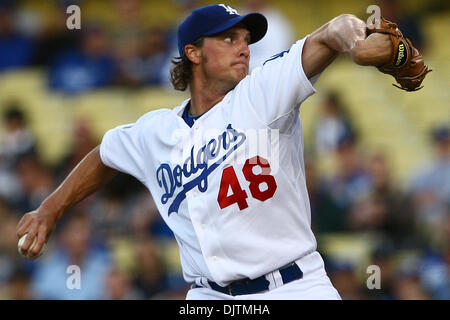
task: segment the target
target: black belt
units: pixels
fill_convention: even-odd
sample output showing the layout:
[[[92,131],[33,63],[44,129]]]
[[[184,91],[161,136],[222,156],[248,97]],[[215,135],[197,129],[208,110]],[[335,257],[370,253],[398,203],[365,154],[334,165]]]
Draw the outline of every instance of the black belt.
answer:
[[[253,294],[268,290],[270,282],[264,277],[266,276],[262,276],[252,280],[248,278],[232,282],[227,287],[223,287],[212,281],[208,281],[211,288],[222,293],[234,296],[238,295]],[[285,284],[303,277],[303,273],[296,263],[292,263],[292,264],[286,267],[279,269],[283,283]],[[199,288],[198,284],[194,284],[193,288]]]

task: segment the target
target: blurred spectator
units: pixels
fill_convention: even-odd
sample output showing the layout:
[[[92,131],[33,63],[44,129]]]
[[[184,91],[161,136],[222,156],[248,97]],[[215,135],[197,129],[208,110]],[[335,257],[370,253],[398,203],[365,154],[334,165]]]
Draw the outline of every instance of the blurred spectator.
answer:
[[[13,11],[14,7],[11,1],[6,1],[0,2],[0,72],[3,71],[15,68],[23,67],[29,65],[32,60],[34,49],[33,41],[25,36],[18,33],[14,24]]]
[[[4,134],[0,136],[0,196],[12,203],[16,203],[20,200],[20,196],[22,192],[19,180],[12,169],[20,157],[26,154],[35,152],[35,138],[29,129],[25,115],[20,105],[16,102],[12,102],[6,105],[5,110],[2,114],[4,127],[5,129]]]
[[[421,22],[423,13],[419,11],[415,13],[407,11],[408,7],[403,5],[400,1],[396,0],[379,0],[377,4],[380,8],[381,16],[390,21],[396,22],[405,37],[409,38],[416,48],[422,53],[423,53],[426,44],[422,29]]]
[[[410,189],[413,199],[418,221],[421,224],[426,235],[435,242],[446,243],[450,241],[449,227],[450,223],[450,125],[442,125],[433,129],[432,134],[432,138],[435,150],[435,157],[431,163],[422,168],[417,176],[413,177]]]
[[[78,93],[114,84],[116,74],[115,65],[110,50],[107,36],[102,26],[90,24],[92,25],[85,24],[82,30],[83,33],[81,41],[81,48],[60,54],[52,61],[49,73],[49,82],[50,88],[62,91],[66,93]]]
[[[141,72],[141,70],[136,70],[135,62],[138,58],[142,47],[142,43],[144,36],[145,27],[141,0],[115,0],[113,3],[117,18],[116,23],[111,29],[110,36],[112,43],[113,52],[118,65],[118,82],[122,85],[139,85],[140,79],[134,79],[139,76],[133,74],[136,72]]]
[[[142,294],[135,288],[133,286],[127,274],[117,269],[111,269],[106,277],[106,282],[105,299],[110,300],[136,300],[143,299]]]
[[[262,40],[250,46],[250,73],[255,67],[262,66],[264,62],[274,55],[290,48],[297,39],[295,39],[295,33],[293,27],[289,21],[280,11],[275,8],[266,0],[243,0],[243,8],[239,10],[241,14],[252,12],[258,12],[263,14],[267,18],[268,24],[268,29],[266,34]]]
[[[54,251],[44,255],[36,261],[36,268],[32,276],[32,285],[33,291],[37,299],[103,299],[105,290],[105,279],[111,267],[111,263],[107,251],[102,247],[92,242],[92,232],[91,225],[87,216],[81,212],[70,212],[64,218],[62,228],[58,235],[58,241],[57,246]],[[81,278],[80,289],[70,289],[66,286],[67,280],[72,274],[67,273],[67,268],[72,265],[79,266]]]
[[[17,247],[16,225],[20,221],[17,213],[12,211],[6,204],[0,201],[0,288],[8,288],[10,279],[16,275],[19,268],[23,273],[30,271],[25,268],[25,260],[18,254]]]
[[[34,65],[47,67],[60,55],[64,53],[76,50],[80,45],[80,40],[82,32],[78,30],[68,30],[66,23],[68,15],[66,11],[68,6],[73,4],[81,6],[82,0],[69,1],[57,0],[55,3],[55,10],[52,11],[51,19],[44,19],[39,11],[23,8],[19,12],[19,23],[26,32],[33,35],[36,45],[36,51],[32,61]]]
[[[177,34],[178,27],[191,12],[195,9],[202,6],[199,0],[172,0],[176,7],[177,11],[177,18],[172,25],[167,31],[167,50],[168,54],[164,63],[161,71],[163,84],[162,85],[166,88],[172,89],[172,85],[170,79],[170,71],[173,65],[171,62],[172,59],[180,56],[178,49]]]
[[[355,267],[350,263],[345,261],[341,261],[336,258],[327,261],[327,272],[329,276],[331,281],[339,293],[343,300],[359,300],[364,298],[362,291],[362,287],[356,276]]]
[[[421,285],[430,293],[433,299],[446,300],[450,300],[450,268],[449,264],[445,261],[445,257],[442,256],[442,254],[428,250],[423,255],[421,259],[420,268]]]
[[[368,196],[371,190],[371,186],[370,177],[364,165],[364,161],[361,153],[358,149],[357,142],[357,137],[351,133],[347,133],[340,137],[337,146],[337,155],[338,167],[336,175],[328,182],[328,190],[340,209],[344,212],[347,223],[347,227],[352,223],[348,221],[350,211],[355,204]]]
[[[19,179],[23,194],[20,206],[17,208],[23,213],[36,209],[49,194],[53,191],[55,183],[53,173],[48,167],[43,164],[37,156],[32,154],[23,157],[18,161],[15,170],[16,175]]]
[[[162,85],[169,76],[169,75],[164,68],[164,64],[168,58],[168,48],[166,31],[160,27],[155,27],[148,30],[143,36],[135,53],[135,54],[121,60],[119,65],[120,71],[120,83],[127,85]]]
[[[8,104],[7,103],[3,113],[3,121],[6,132],[1,138],[0,145],[0,161],[9,168],[21,156],[27,153],[33,152],[35,147],[35,139],[28,126],[28,123],[25,114],[22,109],[22,106],[17,102],[13,101]]]
[[[136,263],[135,270],[132,276],[134,285],[141,291],[146,299],[154,298],[155,295],[159,294],[166,289],[166,277],[164,267],[156,245],[155,239],[150,238],[147,236],[136,237],[135,246],[135,252],[136,256],[135,259]]]
[[[95,148],[99,144],[96,140],[92,131],[92,127],[88,120],[84,119],[75,120],[74,126],[72,132],[72,143],[71,152],[63,159],[61,161],[57,169],[58,173],[58,180],[63,180],[87,154]]]
[[[394,289],[393,289],[395,300],[428,300],[431,298],[422,287],[420,284],[420,279],[417,274],[411,273],[413,274],[399,274],[395,277],[394,284]]]
[[[132,229],[131,221],[133,217],[132,213],[136,210],[141,191],[145,189],[142,184],[133,177],[119,172],[99,193],[92,201],[88,207],[86,208],[90,214],[92,224],[98,236],[107,241],[129,235]]]
[[[394,247],[394,243],[389,239],[382,239],[378,245],[374,250],[370,261],[370,265],[374,265],[379,267],[380,271],[380,287],[371,289],[367,288],[366,293],[366,298],[373,300],[390,300],[394,299],[393,292],[392,293],[393,287],[395,265],[394,261],[395,257],[394,255],[396,251]]]
[[[338,205],[328,191],[328,188],[324,185],[324,181],[318,175],[316,166],[313,159],[306,158],[305,161],[305,169],[307,188],[309,195],[311,210],[312,227],[316,235],[329,232],[338,232],[346,229],[346,224],[345,213]]]
[[[147,190],[143,190],[140,194],[136,202],[135,210],[132,212],[131,225],[133,235],[137,237],[152,235],[160,239],[173,239],[173,233],[162,218],[152,197]]]
[[[420,276],[420,258],[416,255],[412,255],[410,256],[406,256],[397,263],[396,269],[394,273],[393,290],[394,299],[401,300],[428,300],[432,298],[423,286],[422,287]]]
[[[3,299],[12,300],[29,300],[33,298],[32,293],[30,289],[30,276],[28,272],[24,269],[19,268],[14,270],[13,274],[9,277],[6,289],[6,295]]]
[[[137,201],[137,205],[132,215],[131,226],[132,230],[132,234],[136,237],[145,237],[152,232],[152,225],[159,219],[160,215],[152,196],[147,194],[143,192],[140,195],[140,197]]]
[[[356,133],[350,117],[337,92],[328,92],[322,105],[319,117],[314,127],[315,145],[315,149],[318,155],[321,156],[328,154],[335,151],[338,145],[339,139],[345,135],[350,135]]]
[[[371,230],[381,232],[390,239],[394,240],[399,249],[407,241],[410,245],[414,243],[414,218],[409,200],[403,193],[394,186],[387,160],[383,154],[375,154],[368,160],[368,172],[370,179],[370,191],[368,195],[355,203],[352,207],[349,220],[352,228],[358,230]]]
[[[117,20],[111,31],[112,45],[117,55],[124,58],[134,56],[138,52],[145,28],[145,23],[143,13],[142,2],[139,0],[115,0],[113,3],[113,8],[115,9]]]

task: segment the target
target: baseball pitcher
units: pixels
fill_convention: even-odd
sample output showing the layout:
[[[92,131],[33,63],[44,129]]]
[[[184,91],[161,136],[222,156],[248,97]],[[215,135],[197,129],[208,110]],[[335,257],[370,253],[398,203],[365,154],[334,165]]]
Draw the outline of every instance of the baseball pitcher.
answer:
[[[378,67],[380,71],[393,75],[404,90],[413,91],[418,89],[428,70],[420,54],[402,34],[395,24],[382,19],[378,29],[369,30],[364,22],[350,14],[340,15],[268,60],[249,75],[249,45],[263,38],[267,30],[267,22],[263,14],[253,13],[242,16],[232,7],[222,4],[207,6],[194,10],[178,28],[179,57],[174,59],[170,78],[176,90],[190,90],[190,98],[173,109],[163,109],[147,113],[134,123],[117,127],[108,131],[99,145],[87,155],[52,194],[35,210],[24,215],[17,227],[18,238],[29,233],[20,251],[29,258],[37,257],[57,222],[68,209],[103,186],[119,171],[132,175],[142,182],[152,194],[161,215],[174,234],[179,247],[184,279],[191,284],[186,299],[341,299],[327,276],[323,260],[316,250],[316,241],[311,229],[311,214],[305,178],[302,124],[298,114],[301,103],[315,92],[314,84],[323,71],[341,54],[346,54],[358,65]]]

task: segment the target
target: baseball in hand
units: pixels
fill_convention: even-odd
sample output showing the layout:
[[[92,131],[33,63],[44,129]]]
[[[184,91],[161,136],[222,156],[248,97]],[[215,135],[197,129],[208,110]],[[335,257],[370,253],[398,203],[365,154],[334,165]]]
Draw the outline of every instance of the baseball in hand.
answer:
[[[27,255],[22,254],[21,250],[20,249],[21,247],[24,243],[28,234],[25,234],[19,239],[18,244],[18,251],[23,257],[28,258],[30,257]],[[35,237],[33,242],[30,247],[28,251],[29,252],[32,250],[37,241],[37,237]],[[44,243],[44,245],[39,254],[35,257],[33,258],[37,258],[39,257],[43,254],[46,245]]]

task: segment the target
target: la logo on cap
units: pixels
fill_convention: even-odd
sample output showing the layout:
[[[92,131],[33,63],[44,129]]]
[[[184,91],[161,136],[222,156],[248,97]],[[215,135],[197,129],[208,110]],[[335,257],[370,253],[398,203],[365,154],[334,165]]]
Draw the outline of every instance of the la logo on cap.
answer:
[[[230,6],[224,4],[220,4],[220,6],[224,8],[229,14],[232,14],[239,15],[239,14],[236,9],[235,9]]]

